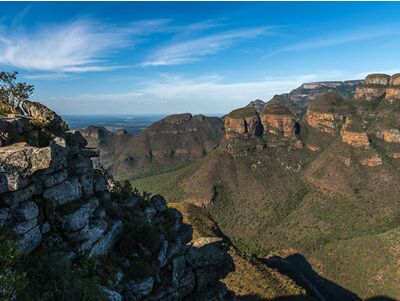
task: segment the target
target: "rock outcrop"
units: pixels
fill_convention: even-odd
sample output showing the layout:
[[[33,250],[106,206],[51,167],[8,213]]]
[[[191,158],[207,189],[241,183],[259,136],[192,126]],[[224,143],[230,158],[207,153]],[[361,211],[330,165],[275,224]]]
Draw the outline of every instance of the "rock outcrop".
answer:
[[[377,138],[381,139],[386,142],[389,143],[400,143],[400,130],[395,128],[393,129],[383,129],[376,132],[376,134]]]
[[[371,74],[366,77],[364,86],[357,87],[354,99],[359,100],[371,101],[383,98],[390,102],[400,100],[400,74],[396,74],[391,76],[384,74]]]
[[[288,109],[281,105],[274,103],[268,103],[264,108],[260,114],[260,119],[262,123],[264,129],[264,133],[269,133],[287,138],[291,138],[295,136],[296,130],[299,131],[300,129],[296,129],[296,124],[295,119],[292,113]]]
[[[308,125],[313,128],[321,132],[332,134],[339,132],[340,129],[344,122],[345,116],[344,112],[345,100],[339,95],[330,91],[329,93],[325,94],[309,104],[306,115],[306,120]]]
[[[362,129],[361,125],[351,119],[351,116],[347,116],[346,121],[341,131],[341,137],[343,142],[357,148],[365,148],[369,147],[370,143],[369,138],[366,132]]]
[[[289,109],[296,117],[301,118],[304,114],[309,103],[315,100],[319,97],[329,92],[335,92],[344,98],[353,98],[355,91],[357,87],[363,84],[363,80],[351,80],[347,81],[330,81],[318,82],[306,83],[288,93],[274,96],[270,101],[279,103],[283,105]]]
[[[258,99],[255,100],[250,102],[247,106],[248,107],[250,107],[255,108],[258,113],[261,112],[266,103],[262,100]]]
[[[160,196],[154,196],[146,200],[141,196],[133,193],[127,195],[120,190],[110,191],[108,187],[120,187],[100,170],[94,168],[91,158],[98,156],[98,150],[87,147],[87,142],[79,131],[65,131],[61,119],[39,103],[30,103],[25,109],[32,114],[31,118],[1,119],[2,128],[15,129],[22,123],[23,130],[15,132],[7,131],[6,146],[0,147],[0,228],[6,226],[17,241],[19,253],[29,256],[39,249],[43,252],[64,252],[66,260],[73,262],[82,258],[95,258],[99,260],[108,256],[119,256],[113,267],[118,273],[118,283],[114,284],[114,275],[109,275],[110,280],[98,284],[102,291],[113,300],[207,300],[226,300],[229,295],[228,289],[218,281],[234,269],[233,263],[223,243],[213,240],[201,239],[191,244],[192,232],[191,226],[184,224],[181,213],[174,209],[167,208],[165,200]],[[30,133],[47,132],[47,141],[42,140],[39,146],[29,144]],[[91,136],[103,135],[90,130]],[[173,122],[184,122],[182,118]],[[130,246],[124,252],[124,245]],[[215,292],[210,296],[209,291]]]
[[[238,109],[231,112],[225,116],[224,120],[225,134],[225,138],[229,140],[237,138],[249,137],[260,136],[263,132],[261,123],[257,112],[255,108],[251,107],[246,107]]]

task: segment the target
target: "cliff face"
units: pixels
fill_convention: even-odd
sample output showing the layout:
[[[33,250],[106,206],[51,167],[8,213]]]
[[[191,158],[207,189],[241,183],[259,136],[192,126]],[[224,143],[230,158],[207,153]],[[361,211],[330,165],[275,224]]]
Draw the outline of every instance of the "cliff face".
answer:
[[[289,110],[282,106],[278,104],[274,103],[268,103],[264,108],[260,114],[261,121],[264,128],[264,132],[269,132],[269,133],[287,138],[293,138],[295,135],[295,119],[293,115]]]
[[[349,81],[330,81],[307,83],[303,84],[299,87],[286,94],[278,95],[274,96],[270,101],[277,102],[283,105],[289,109],[296,117],[301,118],[304,114],[309,103],[315,100],[319,97],[329,92],[335,92],[341,96],[345,98],[352,98],[354,95],[357,87],[363,84],[363,80],[351,80]]]
[[[344,116],[343,107],[345,102],[343,98],[337,94],[330,92],[320,97],[314,101],[310,103],[307,109],[306,118],[307,123],[310,127],[314,128],[319,131],[331,134],[337,133],[340,129],[344,121]]]
[[[233,264],[222,241],[199,239],[188,245],[192,238],[192,227],[183,223],[181,212],[174,209],[169,209],[161,196],[145,197],[127,189],[106,176],[102,170],[94,168],[91,158],[100,156],[97,149],[87,147],[87,142],[79,131],[65,131],[63,122],[56,114],[40,104],[28,102],[30,117],[2,118],[0,131],[3,144],[0,148],[0,228],[6,227],[18,244],[18,251],[29,257],[38,253],[50,258],[54,252],[65,254],[63,259],[76,266],[85,258],[93,258],[98,261],[108,279],[94,280],[102,292],[112,300],[120,300],[124,297],[130,300],[222,300],[228,297],[227,287],[217,282],[233,269]],[[55,292],[48,292],[43,289],[40,296],[31,295],[32,299],[40,299]],[[90,131],[90,136],[96,137],[103,135],[97,131]],[[114,258],[105,265],[100,263],[109,258]],[[110,273],[110,262],[116,275]]]
[[[225,138],[229,140],[237,138],[246,137],[258,136],[262,134],[262,128],[259,116],[255,108],[251,107],[244,107],[231,112],[224,118]]]
[[[391,76],[384,74],[371,74],[366,77],[364,86],[357,87],[354,99],[359,100],[373,101],[382,98],[384,98],[389,101],[393,101],[400,100],[400,75],[398,74]]]

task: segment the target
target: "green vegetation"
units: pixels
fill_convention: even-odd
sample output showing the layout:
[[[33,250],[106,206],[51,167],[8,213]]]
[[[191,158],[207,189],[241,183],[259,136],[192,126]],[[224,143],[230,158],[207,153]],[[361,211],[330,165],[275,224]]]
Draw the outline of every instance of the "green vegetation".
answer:
[[[33,94],[34,87],[25,83],[16,82],[18,72],[0,72],[0,102],[7,104],[12,108],[17,108],[26,100]],[[2,110],[4,110],[4,105],[0,110],[0,115]]]
[[[23,265],[27,273],[29,284],[26,289],[18,295],[18,300],[63,300],[67,301],[71,300],[94,301],[104,301],[108,300],[103,292],[99,288],[95,277],[78,264],[71,264],[67,257],[67,253],[59,252],[49,253],[48,250],[40,250],[29,256],[23,259]]]
[[[184,200],[185,192],[180,184],[184,176],[190,169],[192,165],[188,165],[183,167],[170,171],[164,173],[152,175],[145,177],[132,179],[131,182],[132,186],[133,186],[140,191],[147,191],[153,194],[160,194],[164,196],[168,202],[176,202]]]
[[[282,105],[278,103],[272,103],[268,102],[264,107],[262,111],[265,114],[284,115],[292,115],[292,114],[289,109]]]
[[[314,111],[319,112],[332,113],[339,112],[343,112],[343,108],[344,110],[348,104],[348,100],[347,102],[343,97],[338,94],[334,92],[329,92],[325,94],[324,94],[313,101],[309,103],[309,108]]]
[[[26,274],[21,271],[21,267],[19,267],[17,260],[17,244],[12,240],[1,234],[0,237],[0,300],[5,301],[10,300],[21,293],[26,288],[28,283],[26,278]]]
[[[255,108],[251,107],[245,107],[241,108],[234,110],[228,114],[229,117],[236,118],[241,118],[252,117],[256,116],[257,112]]]

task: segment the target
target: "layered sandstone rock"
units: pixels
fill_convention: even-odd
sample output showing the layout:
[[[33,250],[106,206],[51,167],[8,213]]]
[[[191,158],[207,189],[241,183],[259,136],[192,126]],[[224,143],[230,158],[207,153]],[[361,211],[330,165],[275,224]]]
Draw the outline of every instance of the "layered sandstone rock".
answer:
[[[341,131],[341,137],[343,142],[357,148],[365,148],[369,147],[370,143],[369,138],[367,134],[362,128],[363,127],[359,124],[360,122],[361,121],[356,122],[352,121],[350,116],[349,115]]]
[[[269,133],[287,138],[291,138],[295,136],[296,132],[295,124],[296,125],[294,116],[288,109],[278,104],[274,103],[268,103],[264,108],[260,114],[260,119],[264,129],[264,134]]]
[[[361,160],[361,164],[368,167],[376,167],[382,165],[382,160],[378,155],[374,155],[374,156],[367,158]]]
[[[311,127],[316,129],[319,131],[331,134],[337,133],[340,129],[344,121],[345,114],[343,109],[344,105],[344,99],[339,95],[335,93],[331,92],[321,96],[314,101],[310,103],[307,110],[306,117],[307,124]]]
[[[389,84],[389,88],[388,86],[386,90],[386,94],[385,98],[390,101],[395,101],[400,100],[400,74],[394,74],[391,78]]]
[[[231,112],[224,118],[225,136],[226,139],[230,140],[230,139],[247,137],[252,136],[260,136],[262,133],[262,126],[259,117],[255,108],[251,107],[244,107]]]
[[[391,79],[389,75],[383,74],[371,74],[366,77],[364,85],[356,88],[354,100],[361,100],[372,101],[384,97],[386,93],[389,82]]]
[[[381,139],[386,142],[389,143],[400,143],[400,130],[398,129],[384,129],[376,132],[376,134],[377,138]]]
[[[355,132],[344,129],[341,134],[342,140],[343,142],[348,144],[354,147],[362,147],[366,148],[370,145],[368,135],[364,132]]]

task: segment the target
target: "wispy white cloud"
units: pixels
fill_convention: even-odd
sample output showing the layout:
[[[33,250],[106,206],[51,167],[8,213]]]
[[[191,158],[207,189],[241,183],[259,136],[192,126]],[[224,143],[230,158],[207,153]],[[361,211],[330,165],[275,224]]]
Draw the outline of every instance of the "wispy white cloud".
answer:
[[[286,93],[303,83],[320,80],[336,80],[342,72],[338,71],[333,71],[320,74],[307,74],[284,77],[265,77],[257,81],[228,82],[221,76],[217,74],[209,74],[192,78],[182,75],[160,74],[156,79],[137,83],[133,91],[115,94],[82,94],[75,97],[63,97],[45,101],[49,106],[64,114],[78,112],[97,114],[126,112],[131,114],[146,113],[175,113],[179,112],[206,113],[227,113],[231,110],[245,105],[250,101],[257,98],[268,100],[276,94]],[[74,111],[69,111],[71,107]]]
[[[337,32],[333,35],[329,35],[299,43],[293,44],[273,51],[265,55],[265,57],[270,57],[277,54],[284,52],[298,51],[302,50],[317,49],[358,42],[363,41],[370,40],[383,37],[388,36],[400,35],[400,29],[399,25],[390,24],[385,26],[366,27],[349,31]]]
[[[254,28],[250,28],[227,31],[200,37],[183,41],[174,42],[155,51],[142,65],[147,66],[177,65],[195,62],[203,58],[204,56],[214,54],[223,50],[231,46],[240,40],[256,38],[267,33],[270,28],[266,27],[256,27]]]
[[[102,71],[126,67],[112,64],[107,60],[112,52],[121,48],[134,46],[144,36],[162,30],[163,25],[170,21],[162,19],[156,20],[146,20],[133,23],[123,26],[110,26],[87,19],[80,19],[62,24],[43,26],[36,30],[16,30],[12,27],[3,29],[0,33],[0,64],[6,65],[27,70],[53,72],[57,73],[68,72],[75,73],[93,71]]]

